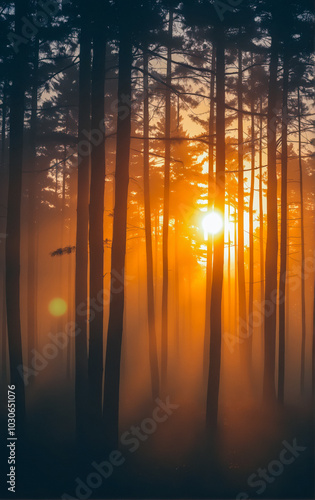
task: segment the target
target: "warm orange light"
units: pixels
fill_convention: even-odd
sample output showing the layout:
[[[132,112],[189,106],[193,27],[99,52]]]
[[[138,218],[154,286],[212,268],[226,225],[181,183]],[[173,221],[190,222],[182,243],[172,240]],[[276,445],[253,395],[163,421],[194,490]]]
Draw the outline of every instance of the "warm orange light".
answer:
[[[223,228],[223,219],[221,215],[217,212],[213,211],[208,213],[207,214],[203,219],[202,223],[204,231],[204,237],[207,241],[208,238],[209,233],[210,234],[214,235],[219,233]]]

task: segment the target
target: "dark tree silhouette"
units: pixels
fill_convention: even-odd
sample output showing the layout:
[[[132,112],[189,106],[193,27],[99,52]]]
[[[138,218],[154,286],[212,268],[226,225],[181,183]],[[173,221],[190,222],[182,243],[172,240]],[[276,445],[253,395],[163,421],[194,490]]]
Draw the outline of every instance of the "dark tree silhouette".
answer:
[[[91,133],[96,141],[91,150],[91,174],[89,220],[90,270],[90,308],[94,302],[99,302],[99,296],[103,297],[104,279],[104,201],[105,179],[105,114],[105,86],[106,32],[104,28],[105,20],[104,6],[94,1],[93,8],[93,19],[94,23],[93,36],[93,56],[92,79],[91,108]],[[102,414],[103,363],[103,319],[104,303],[99,307],[93,309],[94,318],[90,323],[88,373],[89,377],[89,390],[91,413],[96,422],[101,422]]]
[[[255,184],[255,152],[256,154],[255,145],[255,116],[254,114],[255,110],[254,101],[255,97],[254,92],[254,79],[253,70],[252,68],[250,80],[251,102],[250,108],[251,112],[251,178],[250,189],[249,212],[249,286],[248,327],[247,354],[250,368],[252,368],[252,352],[253,336],[254,332],[253,323],[254,297],[254,212],[253,214],[254,206]],[[253,65],[253,54],[251,54],[251,65]]]
[[[36,173],[28,174],[28,289],[27,298],[28,302],[27,307],[28,311],[28,315],[27,319],[28,323],[27,327],[28,331],[28,363],[30,367],[33,355],[31,351],[35,348],[36,336],[36,247],[36,183],[34,177]],[[30,148],[28,157],[30,170],[36,170],[36,158],[37,160],[36,150],[37,120],[38,82],[39,37],[35,37],[33,55],[32,81],[31,98],[32,109],[31,109],[30,132]]]
[[[214,148],[215,104],[214,95],[215,97],[215,56],[214,43],[212,49],[212,55],[210,85],[210,101],[209,124],[209,132],[208,165],[208,210],[213,210],[214,196]],[[209,368],[208,363],[209,358],[208,357],[210,342],[210,317],[211,295],[212,276],[213,242],[212,235],[209,234],[207,244],[207,257],[206,280],[206,299],[205,322],[204,345],[204,356],[203,365],[205,382],[207,382],[208,372]]]
[[[162,299],[162,325],[161,348],[161,384],[162,390],[165,390],[167,379],[168,349],[168,288],[169,274],[168,251],[169,227],[169,208],[170,186],[171,144],[170,140],[171,134],[171,77],[172,64],[171,62],[172,50],[173,22],[173,11],[170,7],[169,14],[168,41],[166,87],[165,92],[165,154],[164,177],[164,196],[163,219],[163,276]]]
[[[239,302],[239,331],[241,351],[243,353],[247,351],[248,343],[247,339],[248,331],[247,325],[246,302],[245,274],[244,238],[244,162],[244,152],[243,113],[242,114],[243,106],[243,57],[241,49],[238,49],[238,72],[237,91],[238,113],[238,257],[237,261],[238,265],[238,280]]]
[[[86,138],[84,131],[90,131],[90,86],[91,52],[91,36],[89,20],[89,7],[85,2],[80,0],[80,15],[81,19],[80,42],[79,96],[78,141],[78,173],[76,251],[75,286],[75,320],[77,332],[75,339],[75,391],[76,413],[76,430],[78,443],[82,442],[85,430],[85,418],[87,407],[87,371],[88,367],[87,350],[87,328],[88,322],[87,309],[88,254],[88,230],[89,208],[89,184],[90,180],[89,155],[86,146]],[[82,305],[86,312],[82,313]]]
[[[278,83],[277,76],[278,63],[279,43],[277,28],[277,22],[281,22],[276,15],[277,10],[272,11],[271,40],[271,48],[269,72],[268,104],[267,119],[268,161],[267,209],[267,235],[265,269],[265,304],[271,304],[271,312],[265,316],[265,324],[264,337],[265,341],[264,362],[264,369],[263,392],[265,401],[274,401],[276,397],[275,388],[275,359],[276,337],[276,311],[277,289],[277,259],[278,253],[277,200],[277,181],[276,162],[277,144],[275,120],[275,115],[277,96]]]
[[[6,261],[6,298],[8,338],[10,369],[10,383],[15,386],[16,400],[17,436],[23,435],[25,423],[25,392],[23,372],[20,303],[20,248],[21,208],[22,182],[23,150],[24,110],[27,75],[27,47],[21,43],[13,57],[12,68],[12,83],[10,101],[10,133],[9,178],[7,216]],[[15,36],[22,37],[23,18],[27,13],[28,4],[23,0],[15,0]]]
[[[157,350],[156,329],[155,316],[154,293],[153,262],[152,240],[151,217],[150,186],[150,176],[149,145],[149,98],[148,94],[149,90],[148,73],[148,52],[146,47],[143,51],[143,62],[144,74],[143,78],[144,94],[144,115],[143,130],[144,140],[143,163],[144,200],[145,222],[146,255],[147,263],[147,296],[148,318],[149,340],[149,353],[151,376],[152,397],[155,399],[159,396],[159,374]]]
[[[281,231],[280,264],[279,296],[281,299],[279,302],[279,362],[278,385],[278,399],[283,405],[284,399],[285,361],[285,320],[286,316],[285,312],[286,304],[286,283],[287,261],[287,180],[288,158],[288,148],[287,144],[288,130],[288,86],[289,64],[289,54],[284,46],[283,63],[282,105],[282,144],[281,167]]]
[[[127,208],[129,173],[130,137],[131,127],[131,75],[132,53],[131,31],[128,16],[129,9],[126,9],[121,0],[118,4],[119,26],[119,65],[118,98],[115,186],[115,200],[111,264],[111,276],[110,307],[106,350],[103,413],[107,443],[109,445],[117,446],[118,440],[119,410],[120,368],[125,291],[124,285],[126,244]]]
[[[210,328],[211,328],[210,349],[210,359],[207,398],[207,411],[206,415],[207,427],[210,432],[216,431],[217,426],[221,359],[221,314],[223,281],[224,261],[224,229],[214,239],[213,268],[211,299]],[[224,215],[225,195],[225,42],[224,26],[218,25],[217,29],[216,50],[216,103],[217,107],[216,120],[216,195],[214,203],[215,210]]]
[[[300,89],[299,86],[297,90],[298,98],[298,141],[299,173],[300,195],[301,232],[301,308],[302,334],[301,341],[302,339],[301,350],[301,377],[300,382],[301,394],[304,394],[305,388],[305,361],[306,339],[306,314],[305,291],[305,249],[304,218],[304,202],[303,179],[302,159],[301,132],[301,115],[302,113],[301,108]]]

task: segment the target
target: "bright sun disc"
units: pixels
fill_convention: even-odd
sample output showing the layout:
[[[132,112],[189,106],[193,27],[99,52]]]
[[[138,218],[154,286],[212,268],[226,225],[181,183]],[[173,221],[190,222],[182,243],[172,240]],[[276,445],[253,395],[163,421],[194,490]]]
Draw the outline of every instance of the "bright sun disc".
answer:
[[[55,298],[51,300],[48,307],[50,314],[54,316],[61,316],[65,314],[67,310],[67,304],[63,299],[59,298]]]
[[[204,235],[205,239],[207,239],[209,234],[215,235],[221,231],[223,227],[223,221],[222,217],[219,213],[215,212],[209,212],[203,219],[202,223],[204,231]]]

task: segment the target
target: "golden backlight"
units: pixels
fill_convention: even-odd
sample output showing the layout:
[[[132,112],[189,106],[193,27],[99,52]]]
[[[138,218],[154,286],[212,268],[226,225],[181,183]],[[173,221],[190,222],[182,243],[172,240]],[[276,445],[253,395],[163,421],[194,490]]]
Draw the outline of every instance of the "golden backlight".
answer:
[[[204,231],[204,238],[207,239],[209,234],[215,235],[216,234],[220,232],[223,228],[223,219],[221,215],[217,212],[213,211],[207,214],[203,219],[202,223]]]

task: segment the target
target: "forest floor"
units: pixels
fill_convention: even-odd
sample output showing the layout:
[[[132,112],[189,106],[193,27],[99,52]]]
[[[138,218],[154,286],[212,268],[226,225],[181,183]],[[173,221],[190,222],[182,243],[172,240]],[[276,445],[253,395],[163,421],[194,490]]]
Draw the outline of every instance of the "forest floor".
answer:
[[[93,464],[108,460],[108,454],[97,453],[80,457],[79,464],[73,441],[73,401],[64,390],[64,401],[60,400],[61,387],[47,397],[47,391],[33,401],[28,420],[29,424],[27,438],[17,465],[17,498],[61,498],[65,494],[70,495],[62,498],[239,498],[262,498],[282,499],[314,498],[314,439],[312,413],[307,407],[266,410],[254,401],[231,402],[220,409],[221,423],[216,444],[210,445],[204,437],[204,413],[186,401],[178,402],[178,408],[174,409],[164,422],[158,423],[154,431],[135,441],[121,444],[121,465],[113,467],[109,477],[97,481]],[[5,444],[6,416],[2,409],[1,416],[1,442]],[[1,446],[1,471],[7,470],[7,450]],[[12,497],[2,480],[1,498]],[[152,407],[142,415],[152,416]],[[144,421],[140,416],[135,425],[142,425]],[[76,490],[79,481],[81,487]]]

